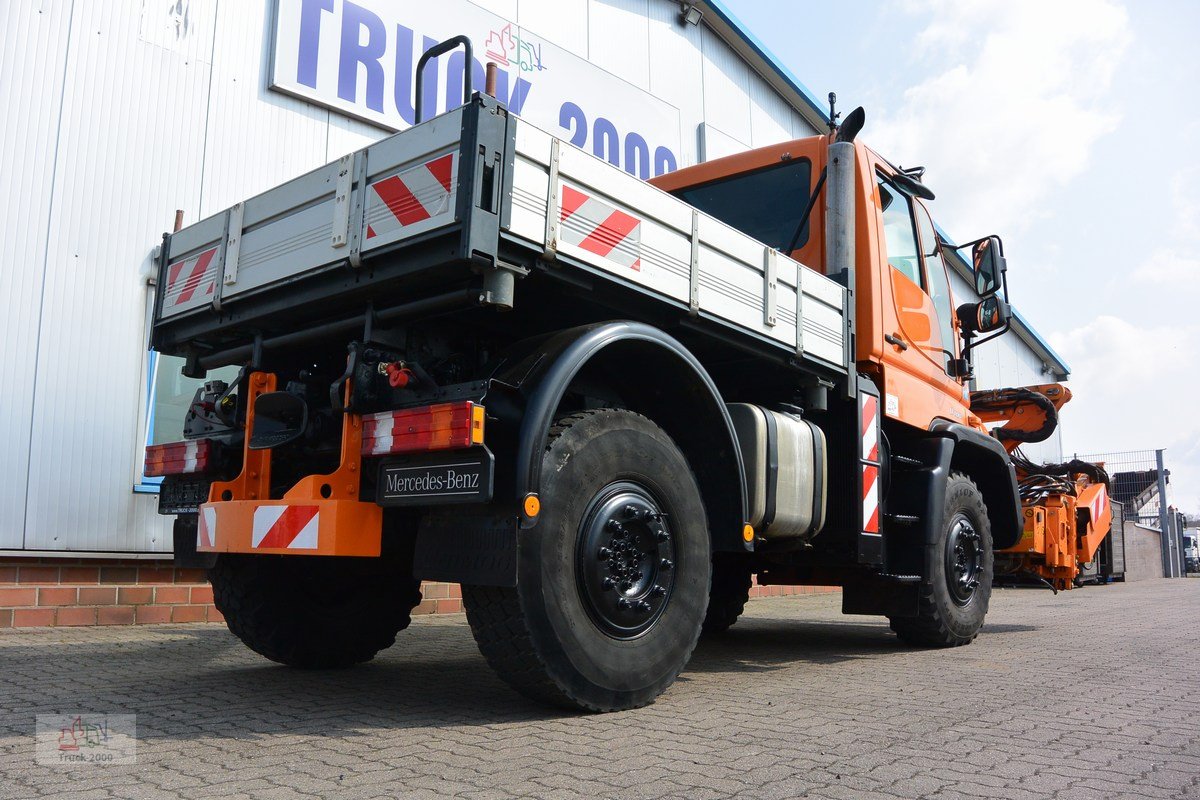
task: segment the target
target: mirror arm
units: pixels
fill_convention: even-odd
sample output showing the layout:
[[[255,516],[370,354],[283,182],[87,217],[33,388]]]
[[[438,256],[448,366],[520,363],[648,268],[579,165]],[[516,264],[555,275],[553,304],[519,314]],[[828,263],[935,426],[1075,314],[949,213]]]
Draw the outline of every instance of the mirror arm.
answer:
[[[789,256],[794,250],[799,240],[801,234],[814,208],[821,191],[824,185],[827,175],[827,166],[822,171],[787,248],[783,253]]]
[[[967,345],[968,348],[974,348],[998,338],[1008,332],[1011,326],[1011,314],[1003,326],[993,334],[976,342]]]

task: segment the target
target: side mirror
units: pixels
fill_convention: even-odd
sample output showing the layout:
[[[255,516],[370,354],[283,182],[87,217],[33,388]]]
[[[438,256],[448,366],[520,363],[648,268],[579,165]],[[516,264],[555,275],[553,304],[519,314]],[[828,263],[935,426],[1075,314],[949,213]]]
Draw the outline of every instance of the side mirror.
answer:
[[[1006,271],[1006,261],[1002,253],[1002,246],[998,237],[992,236],[976,242],[972,249],[972,265],[976,292],[980,297],[987,298],[996,294],[1002,286],[1003,276]]]
[[[1002,328],[1007,325],[1011,317],[1011,308],[1008,303],[996,296],[991,296],[977,303],[964,304],[957,309],[956,313],[965,338],[969,341],[975,334],[991,332]]]
[[[976,307],[976,330],[981,333],[985,333],[997,330],[1007,325],[1011,316],[1011,309],[1008,303],[993,295],[981,301]]]

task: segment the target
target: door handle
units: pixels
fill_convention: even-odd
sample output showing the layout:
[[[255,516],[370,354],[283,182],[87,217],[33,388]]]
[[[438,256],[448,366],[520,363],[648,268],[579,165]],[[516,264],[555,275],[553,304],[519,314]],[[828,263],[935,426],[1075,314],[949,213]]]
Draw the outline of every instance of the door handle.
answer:
[[[908,343],[903,340],[900,336],[893,334],[885,334],[884,338],[886,342],[898,348],[902,351],[906,351],[909,347]]]

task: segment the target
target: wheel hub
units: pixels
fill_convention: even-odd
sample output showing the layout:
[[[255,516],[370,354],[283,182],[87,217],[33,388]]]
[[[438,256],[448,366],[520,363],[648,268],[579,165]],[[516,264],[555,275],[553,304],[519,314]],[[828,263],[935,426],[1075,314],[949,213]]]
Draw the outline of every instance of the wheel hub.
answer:
[[[983,562],[982,538],[974,526],[966,516],[958,514],[951,522],[946,542],[946,579],[950,594],[955,603],[961,606],[969,603],[979,586],[982,578]]]
[[[650,491],[636,483],[626,481],[613,484],[600,491],[589,506],[579,528],[576,558],[576,576],[584,606],[595,624],[608,635],[620,639],[636,638],[650,628],[665,609],[675,582],[675,545],[666,515]]]

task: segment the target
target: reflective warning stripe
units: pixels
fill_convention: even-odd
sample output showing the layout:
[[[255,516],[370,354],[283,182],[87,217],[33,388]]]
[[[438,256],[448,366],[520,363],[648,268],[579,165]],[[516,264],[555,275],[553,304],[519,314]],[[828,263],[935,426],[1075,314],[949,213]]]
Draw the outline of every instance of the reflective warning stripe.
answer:
[[[179,261],[168,265],[163,303],[163,308],[169,308],[186,303],[196,297],[209,297],[215,292],[216,270],[213,262],[219,247],[214,247],[188,259]]]
[[[863,532],[879,535],[879,459],[878,398],[865,393],[860,395],[862,399],[861,436],[862,480]]]
[[[620,265],[637,271],[641,269],[640,249],[642,220],[567,185],[563,185],[560,216],[561,238],[564,243],[574,245],[608,259]]]
[[[866,394],[863,401],[862,420],[862,458],[867,461],[878,462],[879,458],[879,441],[877,416],[878,398]]]
[[[366,238],[370,239],[399,231],[404,227],[448,213],[453,205],[456,160],[453,152],[369,184],[367,199],[366,221],[367,225]]]
[[[252,548],[316,549],[319,525],[318,506],[287,505],[260,506],[254,510],[252,537]]]
[[[205,547],[209,548],[213,547],[216,539],[216,509],[211,507],[202,507],[200,516],[198,521],[197,544],[198,548]]]
[[[863,469],[863,515],[864,525],[863,530],[868,533],[879,533],[878,482],[879,467],[872,465],[865,465]]]

